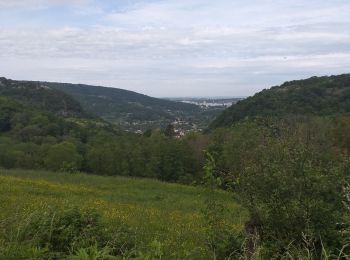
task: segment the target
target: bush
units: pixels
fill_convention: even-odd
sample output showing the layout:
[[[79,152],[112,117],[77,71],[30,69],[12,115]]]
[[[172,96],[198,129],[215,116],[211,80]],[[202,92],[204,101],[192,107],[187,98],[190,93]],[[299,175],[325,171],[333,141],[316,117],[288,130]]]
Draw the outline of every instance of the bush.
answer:
[[[37,212],[29,218],[25,228],[21,232],[20,237],[20,241],[26,241],[31,240],[37,246],[41,248],[47,247],[50,251],[68,253],[73,251],[78,248],[91,246],[97,243],[102,245],[106,243],[107,237],[104,225],[102,224],[100,216],[94,211],[83,212],[77,208],[71,208],[63,210],[51,209],[41,212]]]
[[[70,171],[75,171],[80,169],[82,164],[82,160],[83,160],[82,156],[78,153],[74,144],[68,142],[65,142],[51,146],[49,150],[45,161],[48,168],[57,171],[62,171],[67,170],[67,166]]]
[[[308,245],[303,240],[311,241],[316,255],[320,256],[324,247],[331,253],[341,248],[344,242],[336,224],[344,222],[345,210],[342,201],[341,191],[349,168],[342,156],[334,151],[327,128],[327,122],[314,120],[291,122],[285,121],[258,121],[238,124],[226,138],[227,139],[222,146],[221,158],[219,164],[221,172],[227,172],[231,185],[241,203],[250,211],[250,221],[246,223],[246,233],[253,235],[258,234],[262,248],[261,254],[268,258],[279,257],[285,253],[289,245],[298,248],[303,248]]]
[[[103,222],[100,215],[94,210],[83,211],[75,207],[71,208],[65,209],[52,208],[39,210],[33,213],[19,226],[15,239],[11,241],[15,234],[9,235],[9,241],[0,242],[0,259],[42,259],[40,258],[48,259],[82,255],[86,254],[91,255],[95,254],[100,255],[120,256],[134,251],[134,239],[132,233],[124,226],[118,226],[111,229]],[[73,257],[72,259],[78,259]]]

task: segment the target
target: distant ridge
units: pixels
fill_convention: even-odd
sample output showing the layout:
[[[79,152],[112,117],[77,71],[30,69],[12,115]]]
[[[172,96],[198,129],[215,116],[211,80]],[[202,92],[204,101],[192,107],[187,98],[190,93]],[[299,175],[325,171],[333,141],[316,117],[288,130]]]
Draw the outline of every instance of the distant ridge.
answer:
[[[60,83],[54,82],[13,80],[2,77],[0,80],[0,96],[6,96],[16,100],[18,102],[38,109],[42,111],[50,112],[63,117],[99,118],[116,125],[122,130],[139,133],[152,129],[164,129],[170,124],[176,125],[176,128],[180,131],[188,131],[205,129],[218,113],[222,111],[224,107],[203,107],[195,103],[187,102],[180,100],[169,100],[151,97],[146,95],[123,89],[82,84]]]
[[[282,116],[290,114],[307,115],[336,115],[350,112],[350,74],[342,74],[344,75],[333,76],[313,77],[303,80],[296,80],[287,82],[281,85],[266,89],[258,93],[253,96],[238,102],[227,109],[221,114],[210,124],[209,129],[224,127],[229,127],[234,123],[243,119],[252,118],[259,116]]]
[[[13,99],[22,104],[34,107],[38,109],[53,113],[61,116],[70,117],[76,117],[86,116],[86,114],[78,101],[77,101],[69,95],[61,91],[51,88],[46,85],[39,82],[25,81],[19,81],[8,79],[1,77],[0,80],[0,96],[4,96],[9,97]]]
[[[122,120],[131,121],[136,120],[145,121],[149,120],[152,121],[164,119],[173,120],[178,116],[183,114],[197,112],[199,111],[199,107],[195,105],[155,98],[151,97],[131,91],[115,88],[77,84],[59,83],[41,82],[41,84],[49,86],[51,88],[62,91],[70,95],[80,102],[80,103],[85,110],[112,122],[116,122]]]

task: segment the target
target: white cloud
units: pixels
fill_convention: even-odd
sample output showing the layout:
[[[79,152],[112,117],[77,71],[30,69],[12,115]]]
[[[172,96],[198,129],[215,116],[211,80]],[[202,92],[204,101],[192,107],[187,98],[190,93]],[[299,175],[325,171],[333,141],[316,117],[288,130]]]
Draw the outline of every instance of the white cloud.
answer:
[[[78,5],[91,3],[91,1],[89,0],[0,0],[0,7],[1,9],[12,8],[22,8],[31,9],[46,8],[50,6],[67,5]]]
[[[136,4],[122,11],[112,12],[105,18],[119,26],[134,26],[139,27],[140,25],[155,26],[163,25],[169,27],[187,27],[219,26],[226,25],[231,26],[266,27],[279,25],[284,26],[302,24],[339,21],[345,21],[349,22],[348,14],[350,9],[350,3],[342,0],[325,1],[311,0],[307,1],[303,0],[286,1],[282,0],[253,0],[241,1],[223,0],[219,1],[205,0],[169,0],[148,3]]]
[[[23,26],[9,27],[0,27],[0,69],[6,77],[77,82],[127,88],[157,96],[184,95],[244,95],[283,81],[315,75],[343,73],[350,67],[350,5],[347,1],[336,0],[319,2],[315,0],[306,1],[296,0],[291,3],[285,1],[267,0],[234,1],[228,0],[215,1],[203,0],[167,0],[138,3],[107,11],[94,26],[59,26],[42,28],[26,27],[26,23],[22,21]],[[74,11],[84,10],[103,9],[98,3],[87,0],[59,1],[34,0],[5,2],[0,0],[0,7],[20,6],[27,9],[31,4],[43,8],[60,4],[85,5],[84,9],[78,8]]]

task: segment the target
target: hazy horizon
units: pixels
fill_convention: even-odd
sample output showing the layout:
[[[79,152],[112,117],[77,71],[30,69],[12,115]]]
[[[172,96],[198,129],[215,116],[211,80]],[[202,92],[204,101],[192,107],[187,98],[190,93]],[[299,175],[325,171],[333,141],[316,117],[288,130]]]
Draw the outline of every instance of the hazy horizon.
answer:
[[[0,74],[5,77],[20,80],[50,81],[87,84],[125,89],[156,97],[246,97],[266,88],[291,80],[327,75],[348,73],[350,66],[350,2],[345,0],[306,1],[298,0],[289,3],[279,0],[222,1],[196,0],[127,0],[123,1],[101,0],[18,0],[6,1],[0,0]]]

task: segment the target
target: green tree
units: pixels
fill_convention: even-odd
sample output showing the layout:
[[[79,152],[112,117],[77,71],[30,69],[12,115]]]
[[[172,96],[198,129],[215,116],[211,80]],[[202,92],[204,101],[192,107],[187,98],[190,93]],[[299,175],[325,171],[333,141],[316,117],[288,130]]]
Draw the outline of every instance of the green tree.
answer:
[[[326,121],[309,120],[304,123],[300,121],[296,122],[285,120],[281,122],[275,121],[267,121],[251,123],[242,123],[233,128],[232,133],[223,146],[223,161],[221,167],[228,171],[232,181],[232,187],[242,204],[249,210],[250,220],[246,225],[246,231],[251,234],[258,234],[265,249],[266,258],[281,256],[290,243],[299,248],[307,246],[303,243],[305,235],[315,246],[316,254],[320,254],[323,245],[334,250],[341,245],[341,238],[335,223],[342,222],[344,214],[344,207],[342,202],[341,191],[345,176],[345,170],[341,156],[332,149],[331,138],[327,134]]]
[[[7,131],[11,130],[12,127],[11,120],[15,113],[18,109],[21,106],[13,100],[3,97],[0,96],[0,132],[3,131]]]
[[[48,153],[45,159],[45,163],[48,168],[57,171],[63,170],[66,171],[72,171],[79,170],[81,166],[82,162],[82,156],[78,153],[74,144],[67,142],[61,142],[63,143],[56,144],[50,147],[48,151]]]
[[[167,125],[167,126],[164,131],[164,135],[168,137],[174,137],[175,135],[175,130],[173,125],[171,124]]]
[[[87,162],[89,170],[95,173],[103,175],[112,175],[116,174],[115,163],[116,160],[120,160],[114,157],[115,156],[111,147],[107,145],[97,145],[99,146],[90,147],[90,148],[87,154]]]

